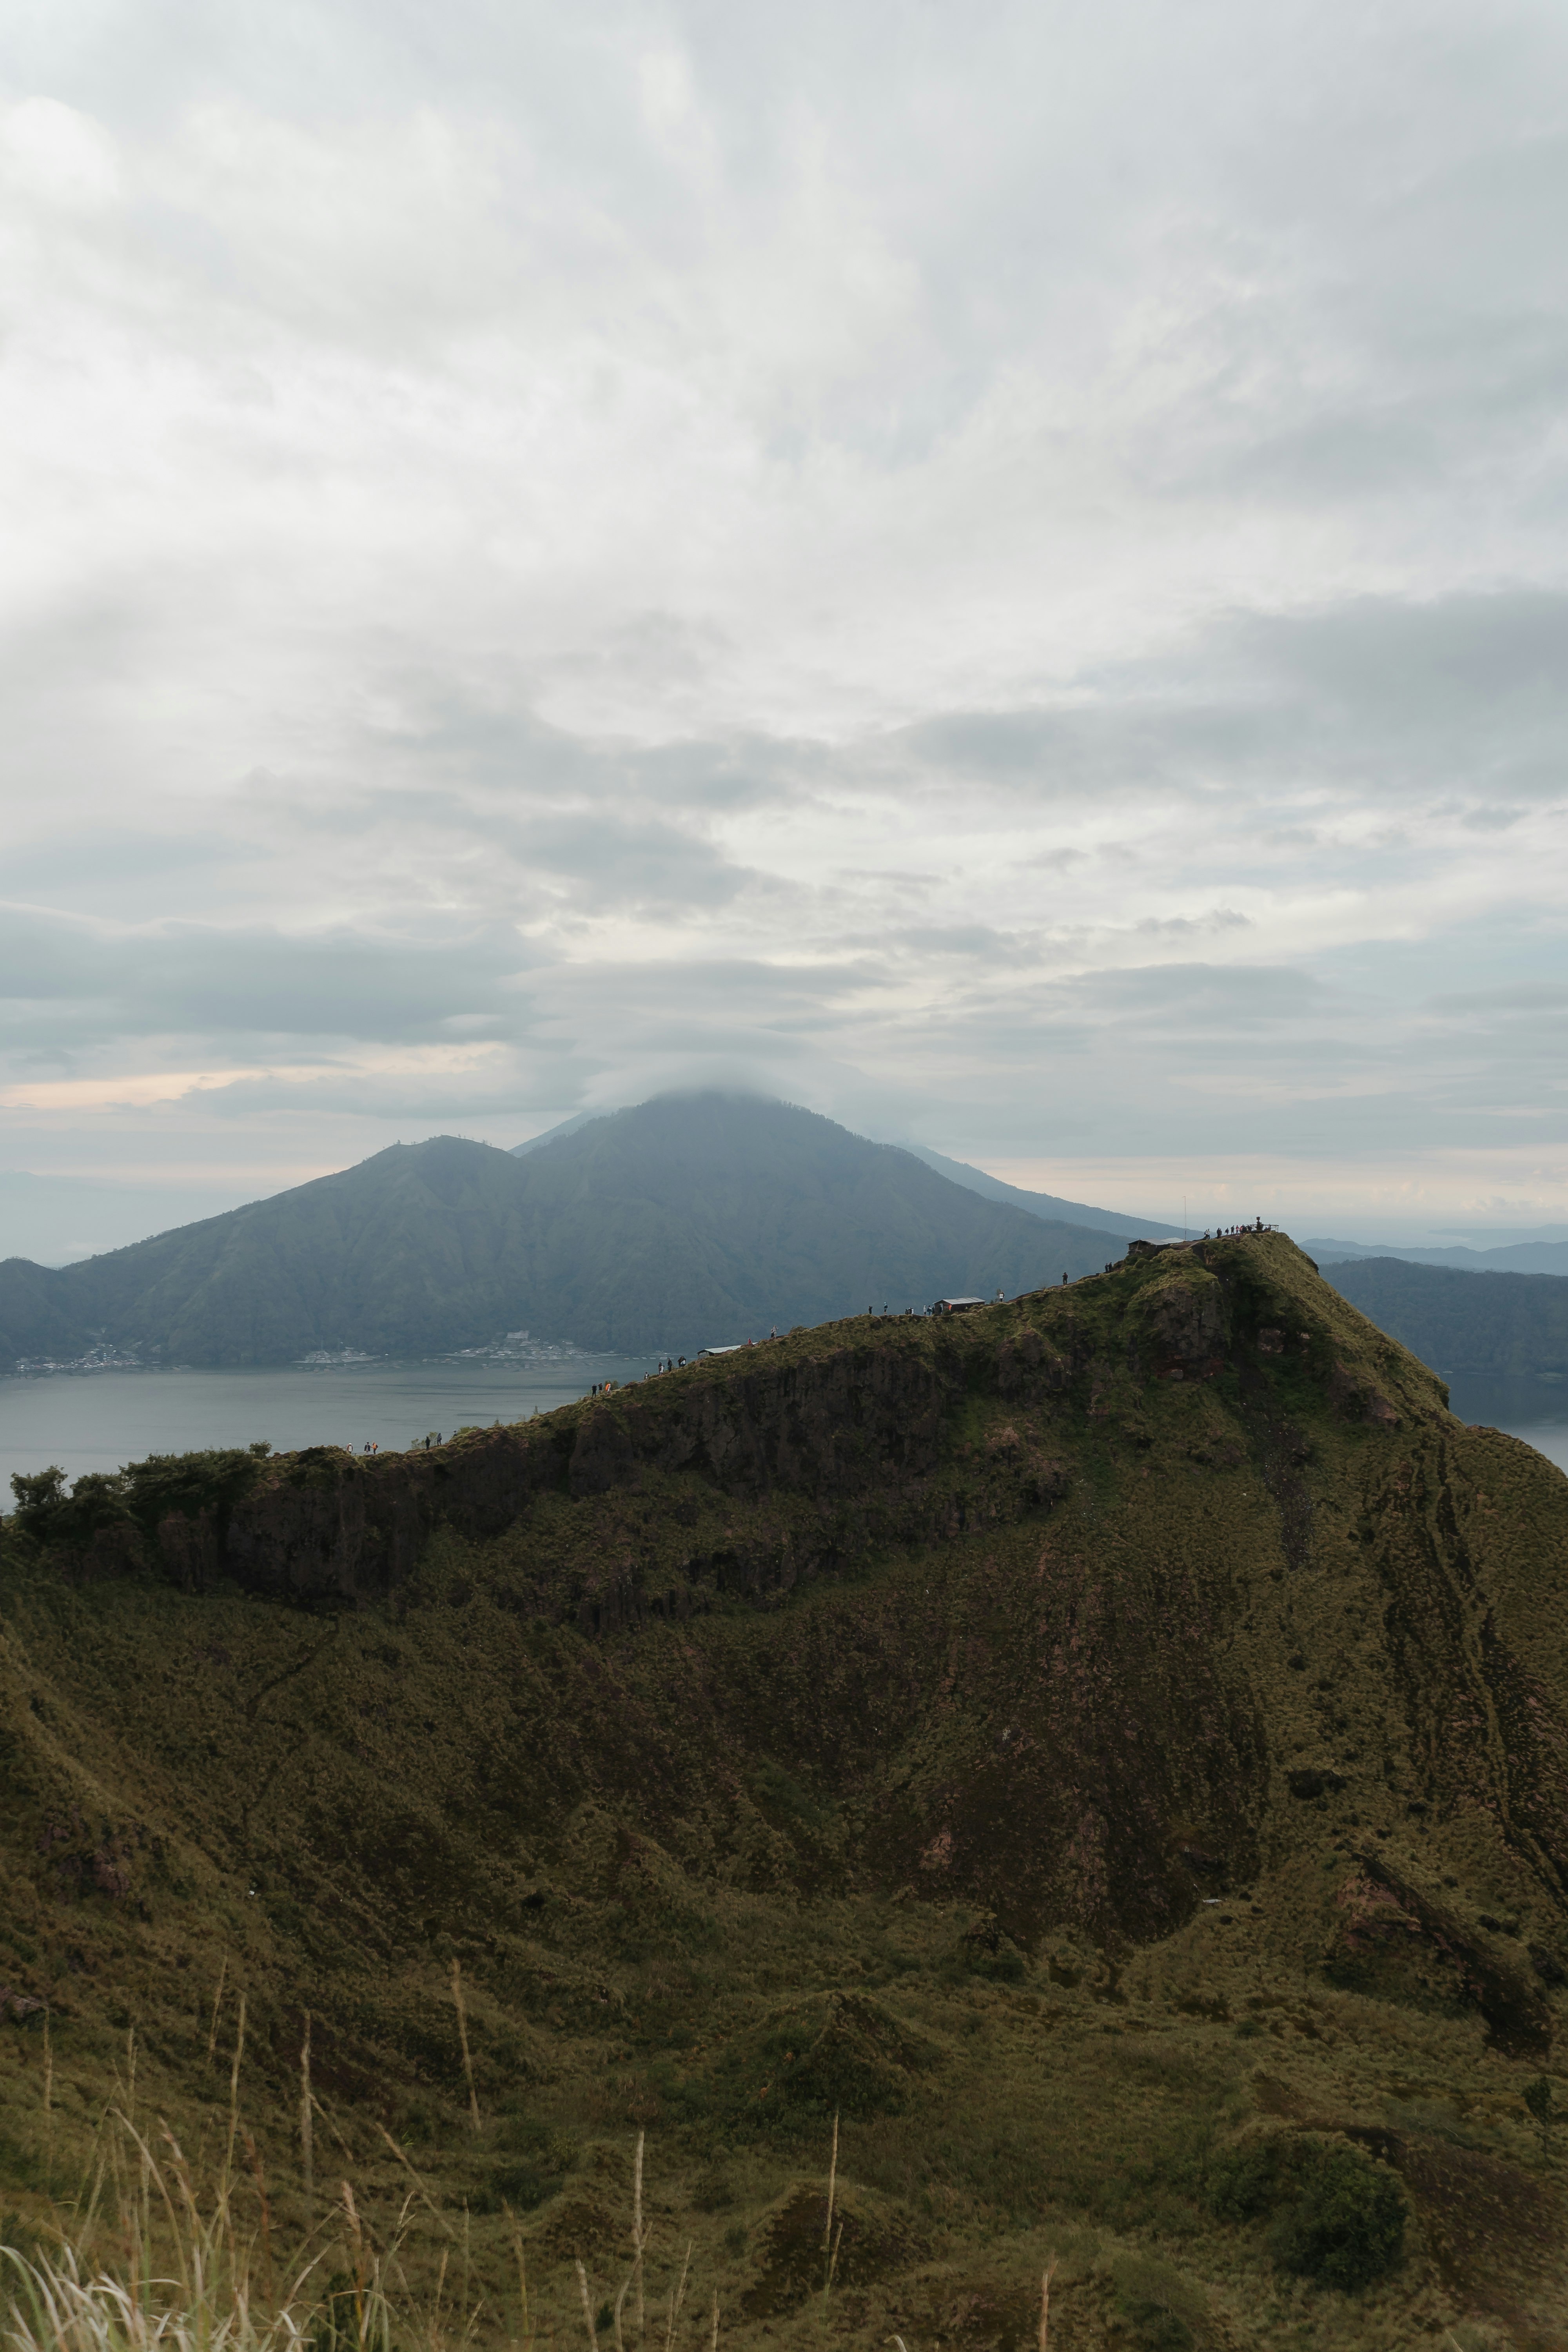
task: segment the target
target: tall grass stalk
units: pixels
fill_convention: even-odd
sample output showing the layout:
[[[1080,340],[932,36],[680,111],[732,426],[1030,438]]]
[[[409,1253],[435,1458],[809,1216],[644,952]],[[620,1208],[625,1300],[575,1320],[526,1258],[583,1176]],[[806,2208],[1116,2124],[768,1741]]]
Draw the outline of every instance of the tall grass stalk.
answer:
[[[839,2113],[835,2110],[824,2235],[824,2276],[823,2295],[825,2311],[829,2298],[837,2252],[837,2243],[833,2235],[839,2129]],[[842,2237],[842,2221],[838,2232]]]
[[[231,2071],[228,2124],[225,2169],[226,2181],[232,2174],[234,2147],[237,2126],[238,2092],[243,2056],[246,2024],[246,1996],[243,1990],[239,1996],[237,2035]]]
[[[435,2204],[422,2178],[416,2171],[404,2150],[384,2126],[378,2123],[376,2126],[390,2150],[407,2174],[414,2189],[439,2227],[450,2237],[454,2234],[450,2224],[442,2211]],[[521,2239],[519,2239],[519,2254],[521,2263]]]
[[[220,2181],[213,2204],[202,2210],[183,2150],[165,2126],[162,2159],[122,2110],[105,2119],[117,2128],[107,2147],[100,2147],[86,2210],[78,2207],[77,2242],[28,2260],[14,2248],[0,2249],[0,2330],[8,2352],[299,2352],[314,2339],[339,2333],[331,2307],[307,2291],[321,2253],[307,2249],[279,2301],[272,2276],[271,2217],[264,2174],[249,2134],[245,2135],[260,2199],[267,2278],[265,2294],[254,2294],[248,2250],[236,2242],[230,2180]],[[352,2195],[345,2184],[344,2211],[356,2242],[356,2340],[361,2352],[387,2352],[395,2334],[380,2263],[367,2260]],[[119,2260],[89,2264],[85,2252],[106,2170],[121,2183]],[[395,2265],[397,2242],[387,2257]]]
[[[247,2155],[256,2184],[259,2207],[267,2298],[270,2305],[275,2298],[270,2210],[262,2162],[254,2136],[247,2129],[243,2134]]]
[[[300,2128],[302,2184],[307,2227],[313,2217],[313,2146],[310,2077],[310,2011],[304,2011],[300,2062]]]
[[[844,2221],[840,2220],[833,2242],[829,2257],[824,2290],[824,2305],[826,2309],[834,2281],[844,2230]]]
[[[665,2352],[670,2352],[674,2343],[676,2329],[684,2298],[693,2242],[689,2242],[678,2288],[671,2291],[666,2341]]]
[[[198,2195],[191,2165],[168,2126],[144,2135],[123,2107],[105,2110],[58,2253],[0,2249],[0,2352],[471,2352],[489,2301],[471,2274],[470,2220],[466,2205],[461,2240],[395,2139],[378,2128],[409,2184],[391,2229],[374,2226],[347,2175],[294,2253],[284,2246],[261,2147],[241,2118],[239,2095],[246,2025],[244,1995],[239,1998],[229,2087],[227,2158],[240,2151],[251,2180],[243,2189],[230,2160],[215,2178],[210,2197]],[[633,2259],[604,2318],[613,2318],[615,2352],[637,2352],[629,2325],[646,2294],[645,2256],[653,2233],[645,2209],[646,2136],[639,2133],[634,2174]],[[411,2219],[422,2206],[446,2236],[433,2294],[413,2294],[402,2262]],[[511,2352],[538,2352],[521,2226],[506,2208],[516,2263],[521,2336],[510,2337]],[[663,2352],[675,2352],[691,2273],[695,2241],[689,2241],[669,2299]],[[589,2352],[603,2352],[586,2265],[574,2263]],[[461,2260],[461,2309],[444,2311],[447,2284]],[[718,2352],[721,2313],[715,2292],[707,2326],[710,2352]],[[844,2227],[840,2217],[829,2257],[829,2284]]]
[[[451,1965],[452,1985],[464,2073],[468,2089],[472,2128],[476,2136],[479,2134],[481,2126],[470,2056],[458,1959],[454,1956]]]
[[[210,2066],[216,2052],[216,2036],[226,1974],[226,1954],[220,1962],[220,1971],[215,1996],[205,2058]]]
[[[507,2217],[511,2229],[519,2277],[523,2352],[531,2352],[533,2338],[531,2325],[526,2265],[521,2231],[515,2215],[506,2207]]]
[[[584,2315],[591,2352],[598,2352],[598,2342],[587,2278],[584,2264],[579,2257],[574,2263]]]
[[[640,2348],[645,2336],[644,2276],[644,2254],[647,2240],[642,2210],[645,2138],[645,2132],[639,2128],[636,2149],[634,2170],[634,2202],[633,2223],[634,2273],[636,2290],[635,2317]]]

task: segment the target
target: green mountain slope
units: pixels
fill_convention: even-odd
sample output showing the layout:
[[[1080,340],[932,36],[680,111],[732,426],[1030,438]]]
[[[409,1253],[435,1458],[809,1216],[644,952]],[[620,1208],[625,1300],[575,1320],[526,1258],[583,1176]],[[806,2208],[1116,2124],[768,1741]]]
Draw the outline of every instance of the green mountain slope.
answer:
[[[1334,1264],[1325,1271],[1338,1290],[1382,1328],[1443,1374],[1502,1375],[1568,1373],[1568,1281],[1554,1274],[1479,1273],[1390,1258],[1370,1258]]]
[[[518,2215],[541,2341],[580,2341],[579,2257],[596,2307],[628,2273],[633,2141],[646,2131],[655,2338],[689,2251],[689,2303],[672,2340],[742,2345],[1020,2347],[1038,2341],[1040,2273],[1054,2256],[1053,2345],[1349,2352],[1424,2342],[1560,2348],[1568,2301],[1559,2047],[1568,1982],[1568,1481],[1523,1444],[1457,1423],[1434,1376],[1357,1314],[1280,1235],[1131,1253],[1113,1272],[957,1319],[848,1319],[422,1454],[168,1461],[10,1524],[0,1552],[0,1967],[13,2017],[0,2086],[0,2195],[32,2230],[99,2164],[104,2104],[167,2121],[204,2183],[250,2132],[235,2227],[289,2244],[306,2221],[299,2079],[310,2018],[320,2241],[351,2294],[362,2230],[428,2295],[482,2303],[476,2342],[523,2340],[511,2215]],[[826,2177],[836,2115],[841,2260],[825,2296]]]
[[[710,1094],[661,1099],[585,1125],[521,1157],[450,1137],[382,1152],[355,1169],[96,1259],[53,1270],[12,1259],[0,1265],[0,1358],[76,1357],[100,1340],[151,1360],[203,1364],[278,1363],[322,1349],[414,1354],[485,1344],[515,1328],[597,1349],[683,1354],[870,1305],[922,1306],[939,1294],[1016,1292],[1106,1264],[1118,1244],[1103,1232],[1047,1223],[947,1182],[906,1152],[870,1143],[815,1115],[783,1105]]]

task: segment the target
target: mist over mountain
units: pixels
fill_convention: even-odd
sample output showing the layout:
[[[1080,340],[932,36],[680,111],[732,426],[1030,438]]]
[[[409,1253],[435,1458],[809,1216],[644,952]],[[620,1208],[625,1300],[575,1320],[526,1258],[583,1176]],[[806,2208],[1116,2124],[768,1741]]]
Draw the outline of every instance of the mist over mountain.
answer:
[[[12,1258],[0,1265],[0,1357],[70,1360],[104,1344],[150,1361],[222,1365],[289,1362],[320,1349],[416,1355],[484,1345],[516,1330],[597,1349],[682,1353],[886,1305],[900,1309],[950,1293],[1010,1296],[1100,1268],[1121,1251],[1116,1232],[1040,1216],[950,1181],[908,1150],[868,1141],[820,1116],[780,1103],[706,1092],[668,1097],[571,1125],[521,1155],[450,1136],[382,1151],[359,1166],[108,1255],[55,1269]]]

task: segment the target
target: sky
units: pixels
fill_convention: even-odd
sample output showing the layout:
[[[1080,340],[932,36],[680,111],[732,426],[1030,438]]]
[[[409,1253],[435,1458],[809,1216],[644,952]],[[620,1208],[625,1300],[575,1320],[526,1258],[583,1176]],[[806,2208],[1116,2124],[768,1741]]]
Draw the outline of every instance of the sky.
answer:
[[[1563,850],[1568,844],[1568,13],[1505,0],[1200,0],[641,5],[401,0],[14,0],[0,27],[0,1249],[59,1259],[225,1207],[438,1131],[511,1144],[579,1112],[695,1083],[752,1086],[1068,1197],[1196,1223],[1262,1213],[1299,1232],[1389,1238],[1568,1230]]]

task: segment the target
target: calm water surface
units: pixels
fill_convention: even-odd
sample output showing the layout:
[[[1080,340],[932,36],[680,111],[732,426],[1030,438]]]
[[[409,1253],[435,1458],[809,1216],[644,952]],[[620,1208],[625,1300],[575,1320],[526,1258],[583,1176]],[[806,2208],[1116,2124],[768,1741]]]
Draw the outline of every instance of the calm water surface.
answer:
[[[73,1479],[85,1470],[110,1470],[152,1454],[242,1445],[265,1438],[279,1452],[323,1443],[400,1450],[429,1432],[451,1433],[465,1423],[513,1422],[575,1400],[601,1380],[632,1381],[653,1370],[658,1359],[577,1355],[555,1360],[386,1362],[237,1370],[108,1371],[0,1379],[0,1509],[10,1509],[10,1475],[58,1464]]]
[[[58,1463],[73,1478],[85,1470],[110,1470],[152,1454],[245,1444],[265,1437],[279,1451],[324,1443],[400,1449],[432,1431],[447,1434],[465,1423],[512,1422],[575,1400],[600,1380],[631,1381],[653,1370],[657,1359],[584,1355],[554,1360],[385,1362],[253,1370],[116,1371],[0,1379],[0,1508],[9,1507],[9,1475]],[[1568,1386],[1532,1380],[1455,1380],[1450,1383],[1453,1410],[1462,1420],[1510,1430],[1568,1471]]]
[[[1499,1428],[1523,1438],[1563,1470],[1568,1472],[1568,1382],[1529,1378],[1487,1379],[1455,1377],[1449,1382],[1451,1409],[1463,1421]]]

